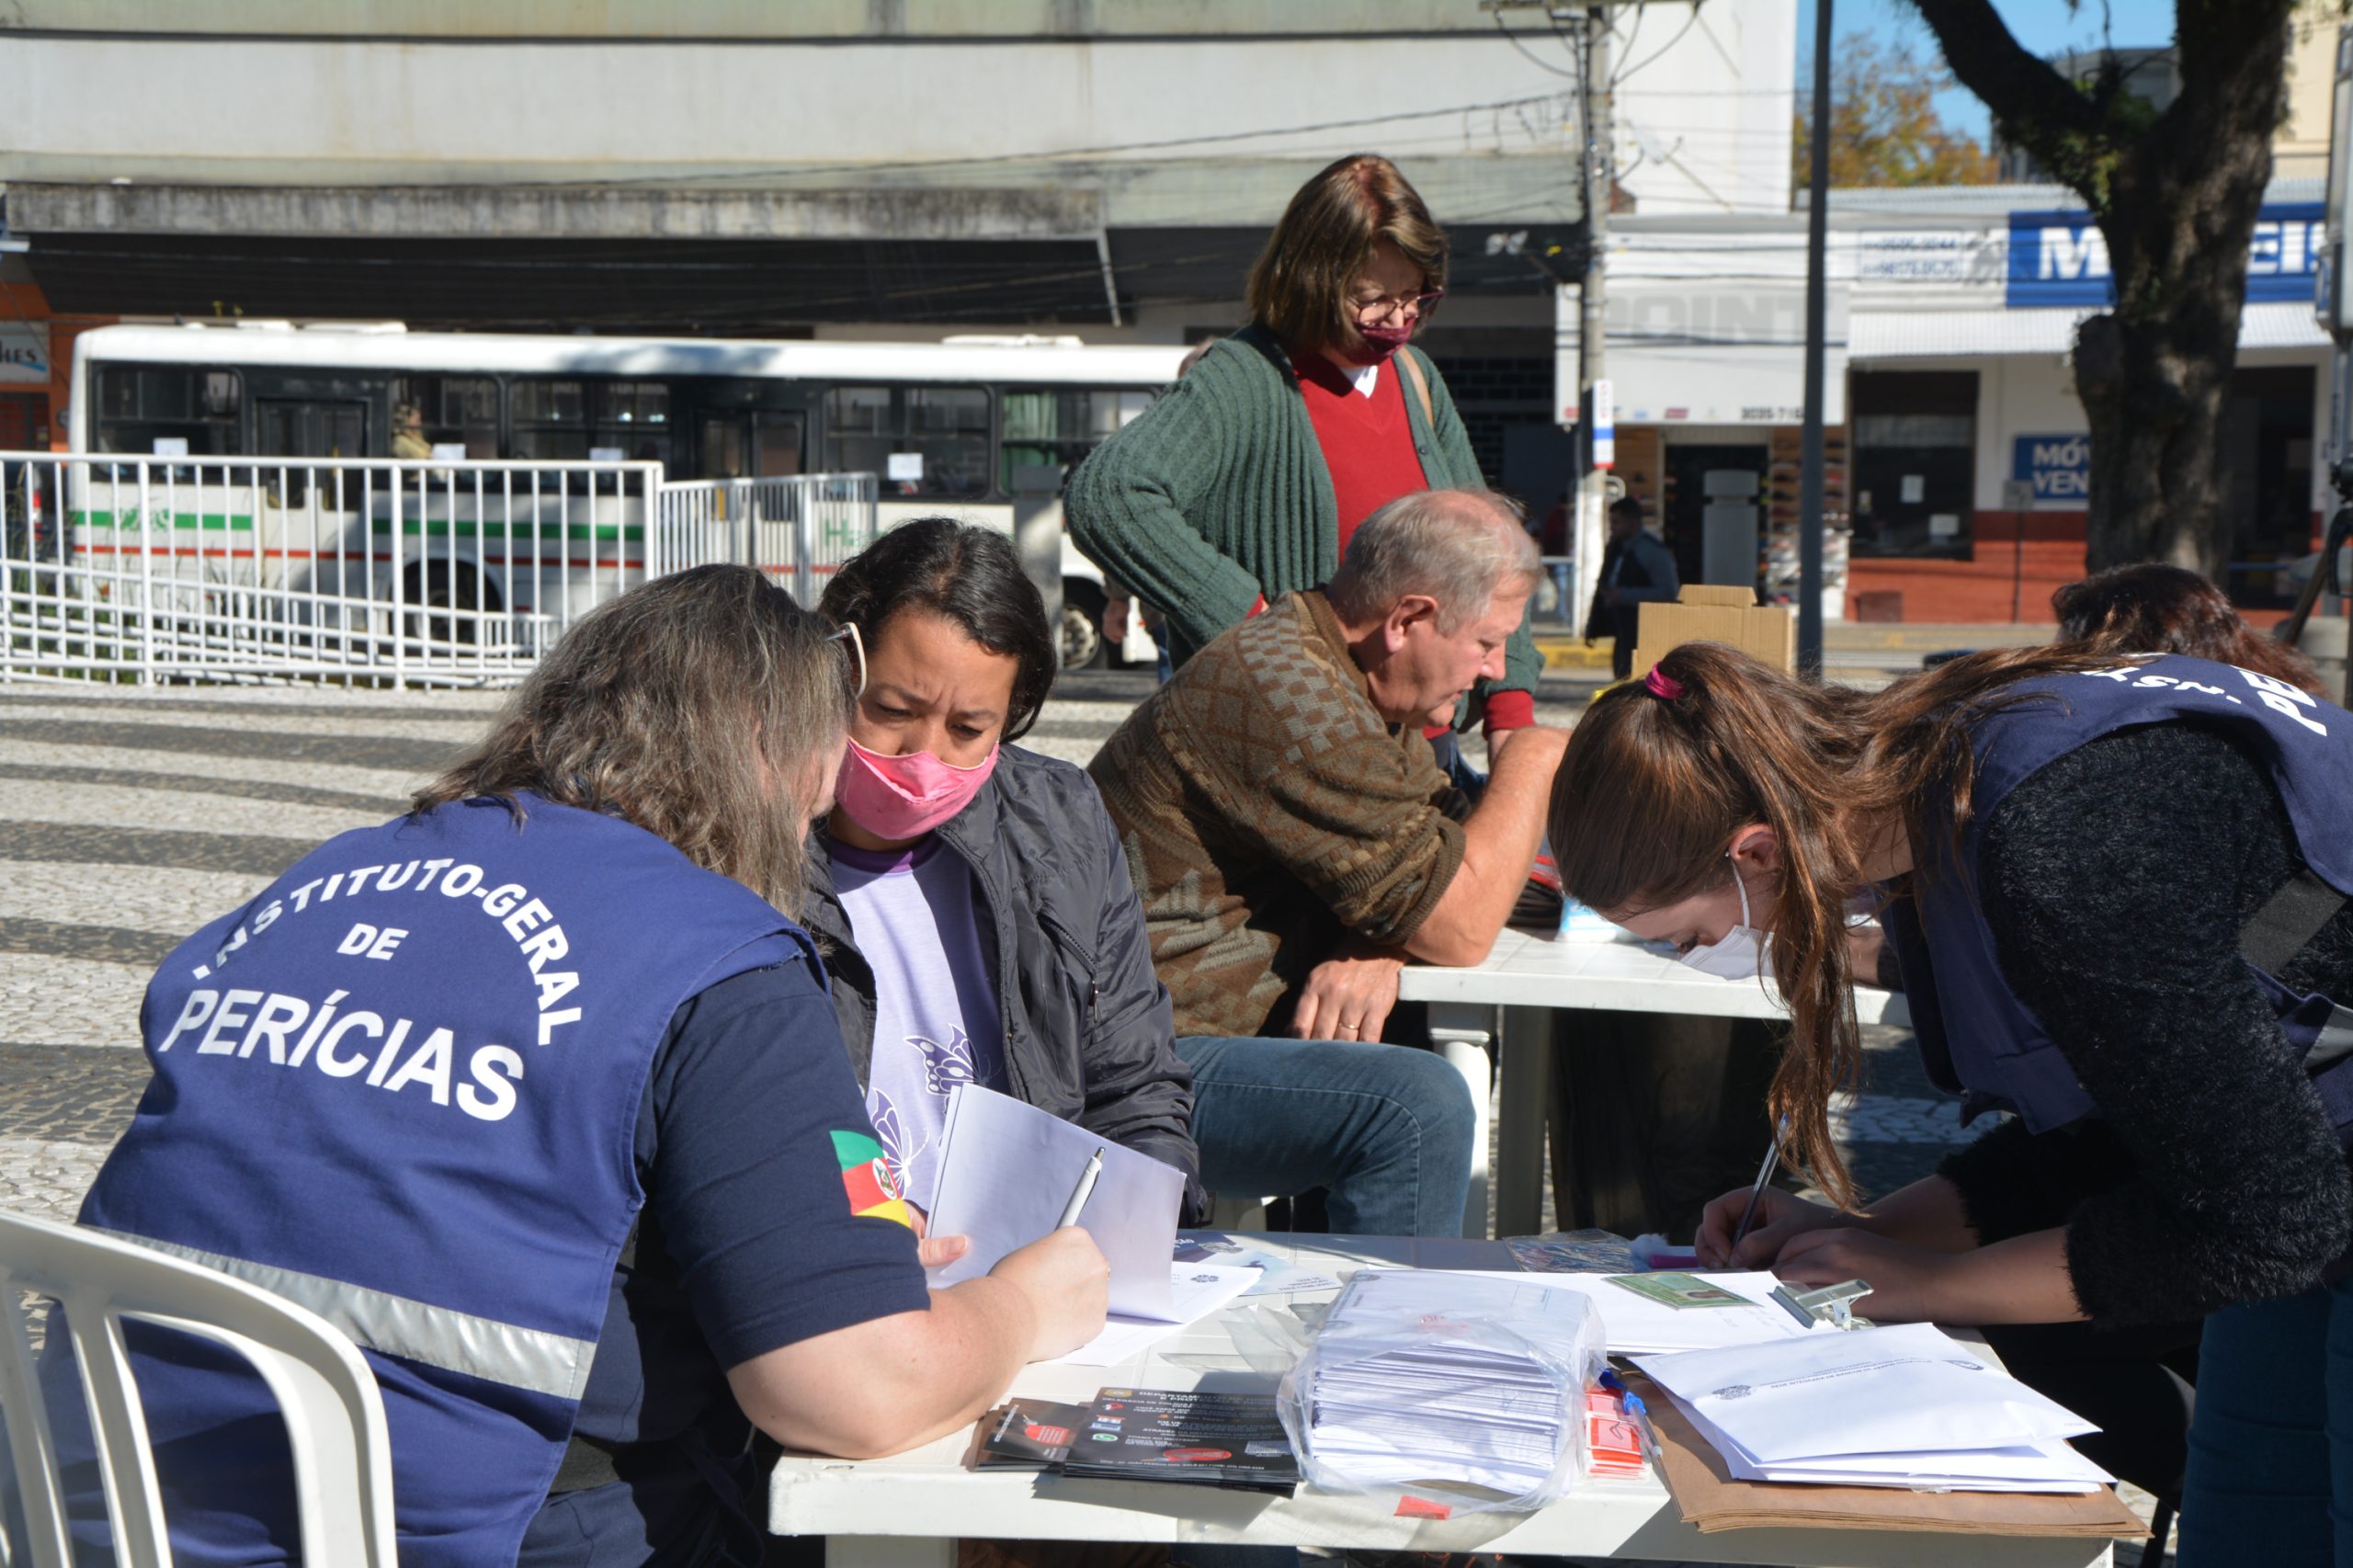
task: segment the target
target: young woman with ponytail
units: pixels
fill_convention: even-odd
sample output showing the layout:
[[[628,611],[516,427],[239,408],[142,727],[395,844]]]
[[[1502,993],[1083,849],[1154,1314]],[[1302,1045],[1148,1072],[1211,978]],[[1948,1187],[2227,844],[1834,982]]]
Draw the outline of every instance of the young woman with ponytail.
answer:
[[[2180,1561],[2353,1562],[2353,1287],[2342,1282],[2353,1219],[2345,1149],[2352,1112],[2353,996],[2353,717],[2271,676],[2194,659],[2045,647],[1976,654],[1871,694],[1802,683],[1720,644],[1676,648],[1645,679],[1606,692],[1577,729],[1556,780],[1550,826],[1566,892],[1630,929],[1700,957],[1753,927],[1792,1022],[1771,1096],[1787,1152],[1838,1208],[1769,1190],[1752,1230],[1733,1244],[1745,1190],[1711,1204],[1697,1245],[1710,1265],[1763,1267],[1808,1285],[1867,1278],[1870,1317],[1995,1324],[2074,1321],[2121,1327],[2206,1316]],[[2018,1114],[1921,1180],[1865,1208],[1832,1140],[1830,1096],[1855,1082],[1861,1061],[1845,927],[1849,899],[1879,888],[1931,1077],[1984,1108]]]

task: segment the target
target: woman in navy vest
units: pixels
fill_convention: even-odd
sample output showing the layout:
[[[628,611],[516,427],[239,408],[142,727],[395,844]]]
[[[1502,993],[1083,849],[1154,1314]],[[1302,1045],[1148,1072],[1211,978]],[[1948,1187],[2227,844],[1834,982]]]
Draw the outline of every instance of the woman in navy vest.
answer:
[[[1067,1351],[1101,1327],[1108,1270],[1083,1230],[1060,1231],[964,1286],[928,1291],[915,1235],[847,1064],[813,943],[795,923],[808,824],[829,802],[860,665],[825,626],[747,567],[703,567],[639,587],[584,618],[530,676],[487,735],[390,824],[337,836],[170,955],[151,983],[142,1018],[156,1079],[87,1197],[81,1221],[257,1282],[322,1313],[358,1343],[384,1392],[404,1564],[758,1563],[755,1426],[788,1446],[858,1457],[898,1450],[971,1423],[1029,1359]],[[282,1562],[292,1544],[290,1455],[256,1377],[164,1330],[133,1341],[176,1554],[188,1562]],[[86,1536],[104,1538],[95,1494]]]
[[[1711,1205],[1698,1238],[1702,1258],[1814,1285],[1860,1277],[1875,1287],[1860,1309],[1874,1319],[2130,1325],[2207,1317],[2182,1519],[2182,1562],[2353,1562],[2353,1540],[2330,1523],[2353,1506],[2353,1288],[2342,1283],[2353,1215],[2344,1142],[2352,1117],[2353,916],[2353,717],[2271,676],[2192,658],[2044,648],[1975,655],[1870,695],[1801,683],[1722,645],[1674,649],[1644,680],[1606,692],[1576,732],[1555,786],[1551,835],[1569,893],[1717,973],[1734,949],[1762,949],[1793,1024],[1771,1096],[1789,1154],[1840,1208],[1770,1191],[1753,1229],[1734,1242],[1745,1190]],[[1828,1125],[1829,1100],[1860,1068],[1845,915],[1850,896],[1875,885],[1892,894],[1887,919],[1931,1076],[1984,1108],[2016,1113],[1928,1177],[1862,1208]]]

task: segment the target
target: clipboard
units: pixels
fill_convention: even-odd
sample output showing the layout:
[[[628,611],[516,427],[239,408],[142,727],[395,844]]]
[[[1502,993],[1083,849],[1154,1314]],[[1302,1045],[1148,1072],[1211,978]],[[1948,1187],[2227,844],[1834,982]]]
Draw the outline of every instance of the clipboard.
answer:
[[[1676,1404],[1638,1371],[1628,1369],[1620,1375],[1644,1398],[1659,1452],[1661,1475],[1683,1519],[1704,1534],[1752,1528],[1839,1528],[1966,1535],[2145,1540],[2150,1532],[2108,1486],[2082,1495],[1976,1492],[1922,1493],[1889,1488],[1760,1483],[1733,1480],[1714,1448],[1694,1431]]]

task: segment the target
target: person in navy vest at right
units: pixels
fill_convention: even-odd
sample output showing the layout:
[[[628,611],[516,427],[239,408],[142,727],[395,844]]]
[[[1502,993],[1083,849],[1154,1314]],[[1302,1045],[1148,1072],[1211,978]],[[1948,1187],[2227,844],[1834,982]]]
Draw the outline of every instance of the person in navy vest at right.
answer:
[[[859,1458],[903,1449],[972,1423],[1029,1359],[1065,1353],[1101,1328],[1108,1270],[1083,1229],[1067,1228],[1009,1256],[986,1278],[935,1292],[847,1059],[815,947],[796,922],[808,826],[829,804],[863,654],[751,568],[712,565],[645,584],[585,617],[536,668],[482,742],[416,795],[409,815],[334,838],[170,954],[149,986],[142,1021],[155,1079],[85,1199],[80,1222],[222,1269],[313,1309],[355,1339],[380,1381],[389,1425],[401,1561],[409,1568],[760,1562],[755,1427],[789,1447]],[[151,1327],[132,1346],[178,1562],[282,1563],[294,1549],[289,1449],[270,1401],[244,1365]],[[106,1539],[86,1433],[60,1433],[88,1546]]]
[[[1735,1238],[1746,1188],[1709,1205],[1697,1241],[1707,1265],[1765,1268],[1807,1287],[1861,1278],[1874,1289],[1857,1307],[1873,1321],[2131,1325],[2204,1318],[2177,1559],[2187,1568],[2241,1563],[2353,1563],[2352,1194],[2346,1159],[2353,1100],[2353,716],[2275,676],[2177,654],[2050,647],[1980,653],[1870,694],[1800,682],[1726,646],[1701,642],[1672,649],[1644,680],[1605,691],[1577,728],[1555,784],[1551,834],[1566,892],[1644,938],[1670,942],[1706,968],[1730,951],[1766,949],[1793,1026],[1771,1093],[1788,1154],[1839,1208],[1769,1189],[1754,1229]],[[1829,1100],[1860,1065],[1844,915],[1849,896],[1875,883],[1890,896],[1889,926],[1929,1075],[1979,1110],[2012,1115],[1926,1178],[1864,1206],[1832,1139]]]

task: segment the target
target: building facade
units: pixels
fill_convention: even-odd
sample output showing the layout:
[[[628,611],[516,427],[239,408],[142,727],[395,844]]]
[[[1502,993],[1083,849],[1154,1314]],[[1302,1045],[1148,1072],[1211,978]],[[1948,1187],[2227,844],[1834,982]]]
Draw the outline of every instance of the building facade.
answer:
[[[58,367],[69,319],[393,320],[415,328],[697,335],[926,338],[972,333],[1081,335],[1090,342],[1181,343],[1238,324],[1243,276],[1291,192],[1312,172],[1349,151],[1385,152],[1412,177],[1453,240],[1451,290],[1425,337],[1465,408],[1489,472],[1540,494],[1567,460],[1551,408],[1552,293],[1584,254],[1576,57],[1541,9],[1494,12],[1470,0],[621,0],[585,8],[556,0],[229,0],[198,8],[154,0],[24,0],[0,20],[0,130],[12,301]],[[1786,211],[1795,0],[1754,0],[1738,7],[1658,6],[1621,25],[1618,116],[1622,200],[1636,210]],[[53,392],[36,413],[53,445],[70,411]],[[365,429],[366,449],[387,450],[389,431]]]

